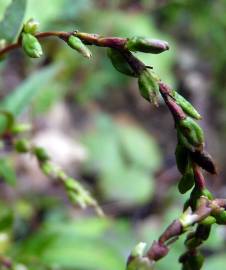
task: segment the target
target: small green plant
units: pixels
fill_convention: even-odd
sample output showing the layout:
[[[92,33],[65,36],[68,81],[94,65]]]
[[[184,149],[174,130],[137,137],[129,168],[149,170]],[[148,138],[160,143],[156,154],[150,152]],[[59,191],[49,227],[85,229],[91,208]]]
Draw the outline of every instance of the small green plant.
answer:
[[[184,204],[184,208],[181,216],[174,220],[157,240],[147,250],[145,242],[138,244],[131,253],[127,261],[126,270],[149,270],[154,269],[156,262],[167,255],[171,244],[183,234],[187,234],[185,242],[185,251],[179,259],[183,270],[197,270],[202,268],[204,258],[198,249],[208,238],[213,224],[226,225],[226,199],[215,198],[207,188],[202,170],[216,175],[216,168],[211,156],[205,151],[205,142],[203,130],[196,121],[201,119],[199,112],[183,97],[175,90],[166,85],[150,66],[147,66],[135,56],[134,52],[152,53],[157,54],[170,50],[167,42],[143,37],[122,38],[118,37],[106,37],[96,34],[83,33],[79,31],[65,32],[50,31],[46,32],[38,32],[38,23],[34,20],[29,20],[21,29],[18,25],[19,34],[15,43],[8,39],[1,40],[0,58],[15,49],[22,48],[28,57],[37,58],[41,57],[43,53],[40,40],[50,37],[55,37],[60,39],[72,48],[88,59],[92,56],[88,46],[94,46],[107,48],[107,54],[114,68],[119,72],[137,79],[140,95],[149,103],[158,106],[158,98],[162,97],[173,118],[177,135],[177,145],[175,151],[177,166],[181,174],[181,178],[178,184],[179,192],[183,194],[191,190],[190,197]],[[87,206],[93,206],[99,214],[103,214],[95,199],[89,193],[78,181],[66,175],[62,169],[52,163],[46,150],[31,143],[23,134],[28,129],[26,125],[17,123],[13,114],[3,108],[0,112],[6,120],[1,122],[1,132],[0,136],[2,149],[6,148],[19,154],[29,153],[35,157],[44,174],[62,183],[70,200],[83,208]],[[6,259],[5,264],[11,268],[11,264]]]

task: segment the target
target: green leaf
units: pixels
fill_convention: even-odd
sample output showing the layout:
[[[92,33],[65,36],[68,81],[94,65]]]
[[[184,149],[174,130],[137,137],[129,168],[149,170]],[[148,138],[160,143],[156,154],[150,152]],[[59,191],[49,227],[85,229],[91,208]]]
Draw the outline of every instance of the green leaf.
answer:
[[[154,184],[155,182],[151,175],[145,172],[134,167],[128,167],[120,166],[117,170],[109,171],[105,171],[100,180],[100,186],[106,196],[110,199],[116,200],[120,202],[120,204],[127,205],[132,205],[141,204],[152,198],[154,190]]]
[[[9,161],[10,160],[4,159],[0,159],[0,175],[7,184],[11,185],[15,185],[16,183],[16,175],[14,170],[13,167]]]
[[[20,115],[28,106],[32,101],[39,91],[43,89],[43,85],[48,83],[56,76],[60,69],[60,65],[55,65],[45,68],[40,71],[38,71],[32,75],[21,84],[9,95],[5,98],[1,104],[1,107],[11,112],[16,116]]]
[[[13,213],[12,209],[10,209],[6,207],[1,207],[0,222],[0,231],[3,231],[11,229],[14,220]]]
[[[15,40],[22,28],[23,21],[26,9],[27,1],[28,0],[12,0],[12,1],[6,10],[3,18],[0,23],[0,39],[4,39],[8,42],[11,43]]]
[[[119,138],[121,145],[122,150],[129,160],[135,165],[141,167],[139,168],[147,169],[151,171],[156,171],[161,165],[161,154],[157,144],[154,139],[150,135],[140,128],[135,126],[124,125],[123,127],[122,125],[118,127],[119,133]]]
[[[74,269],[86,269],[95,270],[104,269],[113,270],[117,269],[120,270],[124,269],[124,259],[125,247],[127,247],[132,238],[130,227],[127,225],[125,231],[123,228],[119,228],[117,223],[106,219],[97,219],[87,218],[76,220],[56,223],[48,222],[25,243],[22,240],[18,259],[22,256],[24,260],[31,258],[38,259],[38,261],[43,263],[48,266],[58,266],[59,268]],[[118,238],[123,239],[119,247],[113,240]],[[125,238],[125,233],[127,234]]]

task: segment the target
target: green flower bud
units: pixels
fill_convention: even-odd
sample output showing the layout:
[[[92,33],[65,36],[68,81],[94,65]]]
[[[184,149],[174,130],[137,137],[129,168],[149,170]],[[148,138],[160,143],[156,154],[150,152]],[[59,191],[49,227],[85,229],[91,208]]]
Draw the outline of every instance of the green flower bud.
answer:
[[[158,94],[158,79],[154,73],[146,69],[139,75],[138,82],[140,93],[145,99],[157,106],[158,104],[157,100]]]
[[[178,120],[177,127],[177,128],[187,140],[187,142],[191,145],[195,147],[199,147],[203,146],[204,142],[204,134],[202,128],[190,117],[186,117],[186,118],[179,121]]]
[[[216,223],[220,225],[225,225],[226,223],[226,211],[222,210],[224,211],[220,211],[218,212],[213,214],[213,215],[216,219]]]
[[[54,165],[51,163],[47,161],[48,162],[42,162],[41,165],[41,169],[45,175],[50,176],[54,171]]]
[[[192,168],[188,165],[185,173],[182,177],[178,185],[178,189],[181,194],[183,194],[187,192],[187,191],[191,189],[194,184],[194,176]]]
[[[210,200],[213,200],[214,197],[212,193],[206,188],[201,191],[201,196],[205,196],[206,197]]]
[[[25,53],[30,57],[34,58],[38,58],[43,54],[41,45],[36,37],[28,33],[22,33],[22,47]]]
[[[202,225],[211,225],[216,223],[216,218],[213,217],[213,216],[209,216],[207,217],[199,223]]]
[[[178,142],[180,145],[193,152],[194,150],[195,152],[195,147],[191,144],[190,144],[188,140],[183,134],[179,128],[177,128],[177,136]]]
[[[24,139],[19,139],[21,140],[16,141],[15,146],[16,151],[20,153],[27,153],[29,151],[30,147],[30,145],[28,141]]]
[[[121,53],[117,50],[112,48],[108,48],[107,53],[108,56],[111,61],[112,64],[116,70],[124,74],[129,76],[136,77],[136,75],[131,67]]]
[[[138,51],[146,53],[149,53],[158,54],[165,51],[165,50],[169,50],[169,46],[167,42],[165,41],[154,39],[150,39],[142,37],[131,37],[133,38],[129,38],[125,46],[126,48],[127,49],[131,51]]]
[[[34,147],[33,152],[36,156],[39,161],[41,162],[45,162],[49,160],[50,159],[48,154],[44,148],[40,147]]]
[[[181,144],[177,144],[175,152],[176,160],[177,167],[178,169],[181,173],[182,174],[184,174],[185,171],[189,160],[189,154],[187,148],[186,148],[182,145]]]
[[[188,115],[193,118],[199,120],[202,118],[200,114],[198,112],[192,105],[190,102],[189,102],[182,96],[177,92],[174,89],[172,92],[172,95],[176,102],[183,110]]]
[[[72,178],[68,177],[65,181],[65,188],[69,191],[73,191],[75,192],[79,190],[80,188],[80,187],[76,181]]]
[[[67,44],[73,49],[74,49],[83,55],[84,57],[89,58],[90,58],[92,54],[91,53],[90,51],[83,43],[79,38],[74,36],[75,35],[70,35],[68,39]]]
[[[23,32],[28,33],[34,35],[37,31],[39,26],[39,22],[33,19],[29,19],[24,25],[23,30]]]

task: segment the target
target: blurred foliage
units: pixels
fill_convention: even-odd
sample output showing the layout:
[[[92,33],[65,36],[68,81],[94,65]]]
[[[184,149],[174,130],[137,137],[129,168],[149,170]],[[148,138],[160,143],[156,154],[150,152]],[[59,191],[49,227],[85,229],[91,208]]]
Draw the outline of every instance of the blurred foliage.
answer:
[[[32,121],[34,125],[44,119],[44,127],[53,124],[48,122],[51,112],[58,104],[64,103],[72,119],[70,128],[63,129],[61,133],[75,135],[74,137],[87,152],[87,159],[79,165],[79,172],[73,172],[77,164],[70,166],[70,171],[84,176],[84,180],[107,209],[113,209],[108,218],[98,219],[88,212],[82,213],[78,210],[71,209],[64,199],[57,199],[59,192],[46,185],[45,191],[24,190],[19,188],[21,183],[26,186],[32,181],[31,176],[24,173],[24,163],[20,170],[15,157],[1,152],[0,163],[1,190],[0,219],[0,254],[11,257],[18,264],[33,270],[56,269],[98,270],[102,269],[117,270],[124,269],[128,253],[137,241],[147,241],[149,245],[181,211],[181,202],[176,191],[164,194],[159,205],[156,201],[158,189],[158,174],[168,162],[164,152],[158,145],[158,134],[164,132],[165,141],[171,140],[166,130],[159,127],[167,124],[161,115],[150,121],[150,109],[136,95],[137,87],[133,81],[115,71],[106,55],[105,49],[91,47],[93,58],[88,62],[61,41],[52,38],[42,43],[46,55],[38,61],[27,59],[19,50],[3,60],[0,67],[1,107],[10,111],[21,119]],[[171,50],[161,55],[139,55],[140,59],[152,66],[164,81],[173,86],[178,85],[177,76],[172,70],[178,56],[177,47],[187,47],[191,48],[215,78],[212,82],[212,93],[215,102],[219,102],[221,108],[225,113],[226,95],[224,90],[226,86],[225,71],[226,54],[224,49],[226,24],[226,4],[225,0],[215,1],[177,1],[125,1],[55,0],[51,2],[43,0],[28,0],[25,19],[34,18],[40,21],[42,30],[61,30],[70,31],[78,29],[87,32],[128,37],[137,35],[165,39],[170,43]],[[223,269],[225,265],[225,231],[221,228],[214,228],[204,250],[207,259],[204,269]],[[23,17],[23,10],[16,8],[13,12],[13,19],[9,14],[0,24],[0,39],[5,38],[10,42],[19,33]],[[177,259],[183,249],[183,238],[173,244],[169,255],[160,262],[157,269],[166,270],[170,267],[176,270],[180,268]],[[22,9],[22,1],[0,0],[0,16],[1,20],[10,3],[19,4]],[[140,213],[146,206],[150,211],[145,220]],[[8,21],[10,25],[9,31],[2,25]],[[150,134],[152,124],[157,126],[155,132]],[[126,91],[131,95],[128,99],[122,94]],[[32,177],[41,182],[35,171]],[[0,126],[5,123],[1,115]],[[123,210],[128,210],[127,214],[123,215]],[[61,117],[59,112],[55,118]],[[136,112],[141,111],[142,117]]]

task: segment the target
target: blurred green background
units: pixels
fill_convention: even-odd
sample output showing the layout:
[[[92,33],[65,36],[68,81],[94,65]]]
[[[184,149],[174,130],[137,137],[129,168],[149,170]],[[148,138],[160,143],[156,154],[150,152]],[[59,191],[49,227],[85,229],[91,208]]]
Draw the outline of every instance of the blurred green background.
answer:
[[[180,176],[176,169],[174,155],[176,136],[171,116],[161,101],[159,108],[153,108],[139,96],[136,80],[123,76],[113,69],[104,48],[90,47],[93,57],[89,60],[85,59],[62,42],[52,38],[43,41],[44,56],[37,60],[31,60],[20,50],[16,50],[0,63],[0,100],[10,97],[9,108],[17,115],[19,120],[33,124],[32,133],[28,135],[34,142],[47,148],[53,160],[65,169],[70,175],[81,180],[99,202],[106,214],[106,218],[98,218],[90,208],[84,211],[71,207],[61,187],[41,174],[35,161],[29,156],[19,157],[13,154],[0,152],[0,254],[10,256],[17,264],[18,270],[32,269],[120,270],[124,269],[128,254],[135,244],[141,241],[151,244],[168,224],[179,215],[187,195],[181,196],[177,189],[177,183]],[[168,40],[171,50],[159,55],[137,54],[148,65],[152,65],[161,78],[189,99],[199,110],[203,117],[201,124],[206,134],[207,148],[216,160],[220,174],[215,178],[206,175],[209,187],[217,197],[226,197],[225,181],[226,171],[225,162],[226,108],[226,52],[225,48],[226,34],[226,1],[168,0],[95,0],[56,0],[52,1],[40,0],[29,0],[25,19],[34,18],[40,21],[40,30],[80,31],[112,36],[130,37],[136,35]],[[207,258],[204,270],[223,269],[226,264],[225,250],[226,240],[226,230],[219,226],[213,229],[211,236],[202,249]],[[156,270],[181,269],[177,260],[184,249],[182,236],[172,247],[169,255],[159,262]],[[0,0],[0,19],[11,0]]]

